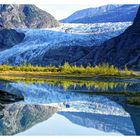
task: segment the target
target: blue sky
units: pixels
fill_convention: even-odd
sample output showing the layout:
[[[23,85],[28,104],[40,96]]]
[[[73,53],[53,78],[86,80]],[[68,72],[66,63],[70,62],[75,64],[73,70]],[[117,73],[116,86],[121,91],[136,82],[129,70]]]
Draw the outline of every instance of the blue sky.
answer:
[[[85,8],[98,7],[103,5],[112,4],[127,4],[127,3],[129,4],[140,3],[140,0],[35,0],[37,4],[35,5],[37,6],[53,15],[55,18],[59,20],[67,17],[73,13],[78,10],[85,9]],[[40,2],[37,2],[38,1]]]
[[[67,17],[76,11],[79,10],[87,8],[96,7],[103,5],[105,4],[97,4],[99,5],[95,4],[97,5],[91,4],[80,4],[82,5],[78,4],[47,4],[49,5],[45,4],[36,4],[36,6],[48,12],[54,16],[55,18],[59,20]]]
[[[110,4],[140,4],[140,0],[0,0],[0,3],[3,4],[34,4],[38,7],[48,12],[54,16],[55,18],[59,20],[67,17],[76,11],[79,10],[87,8],[96,7],[103,5]]]

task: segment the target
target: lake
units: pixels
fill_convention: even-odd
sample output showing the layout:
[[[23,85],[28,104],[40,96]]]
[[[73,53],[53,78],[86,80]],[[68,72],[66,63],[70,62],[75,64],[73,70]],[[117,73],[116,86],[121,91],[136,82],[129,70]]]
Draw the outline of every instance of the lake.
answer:
[[[78,80],[54,79],[50,79],[46,82],[25,82],[21,81],[15,82],[9,81],[0,81],[0,89],[7,91],[11,93],[24,96],[24,100],[16,103],[10,104],[5,104],[4,109],[0,109],[0,135],[43,135],[47,136],[52,135],[52,136],[59,135],[112,135],[140,135],[140,108],[135,106],[125,104],[124,101],[126,99],[127,93],[134,94],[139,94],[140,90],[140,80],[138,79],[105,78],[103,79],[97,78],[99,79]]]

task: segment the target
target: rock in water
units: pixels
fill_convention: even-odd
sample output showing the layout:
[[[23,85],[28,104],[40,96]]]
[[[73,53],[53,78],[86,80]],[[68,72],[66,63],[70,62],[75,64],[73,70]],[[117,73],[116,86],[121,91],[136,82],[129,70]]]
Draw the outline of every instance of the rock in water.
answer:
[[[22,95],[15,95],[5,91],[1,90],[0,91],[0,104],[8,104],[10,103],[17,102],[25,99],[24,98]],[[1,105],[0,109],[2,106],[3,105]]]
[[[0,25],[4,26],[6,28],[44,28],[55,27],[59,25],[58,21],[50,14],[45,11],[42,10],[38,8],[34,5],[15,5],[7,4],[4,4],[0,5]]]
[[[6,49],[7,49],[19,43],[23,40],[25,36],[24,33],[20,33],[13,29],[1,29],[0,32],[0,51]]]

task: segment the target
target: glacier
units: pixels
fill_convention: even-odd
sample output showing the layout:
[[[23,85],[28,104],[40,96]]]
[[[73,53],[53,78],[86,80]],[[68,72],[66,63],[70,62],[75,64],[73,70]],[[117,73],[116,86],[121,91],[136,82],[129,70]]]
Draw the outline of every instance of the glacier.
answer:
[[[33,64],[35,63],[39,65],[47,65],[46,62],[43,62],[44,57],[46,57],[45,55],[49,50],[51,54],[52,52],[53,54],[53,50],[57,50],[61,49],[65,50],[66,47],[69,47],[69,51],[74,46],[79,46],[80,49],[80,46],[83,46],[91,48],[95,46],[98,46],[105,41],[122,33],[126,28],[132,24],[132,22],[118,22],[116,23],[105,23],[85,24],[61,24],[61,26],[56,28],[46,29],[15,29],[19,32],[21,32],[25,33],[25,37],[23,41],[20,43],[16,45],[11,48],[4,50],[0,52],[0,64],[9,63],[7,64],[16,65],[21,64],[25,62]],[[58,59],[58,64],[60,64],[59,60]],[[77,54],[78,56],[78,51]],[[46,64],[41,64],[44,63]]]

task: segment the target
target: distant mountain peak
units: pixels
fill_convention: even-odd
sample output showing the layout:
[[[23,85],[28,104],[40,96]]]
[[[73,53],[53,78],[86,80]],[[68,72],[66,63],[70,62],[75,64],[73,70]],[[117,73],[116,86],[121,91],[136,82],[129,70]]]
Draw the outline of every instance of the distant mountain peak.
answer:
[[[92,65],[96,65],[104,63],[108,63],[108,64],[116,66],[123,69],[126,66],[131,69],[135,70],[139,70],[140,68],[140,8],[139,8],[135,18],[133,24],[126,29],[123,33],[116,37],[106,41],[101,45],[95,48],[87,55],[77,62],[76,64],[80,65],[81,64],[85,64],[89,63]]]
[[[77,11],[68,17],[64,19],[60,20],[60,22],[65,23],[96,23],[113,22],[120,22],[133,21],[137,11],[139,5],[129,4],[123,4],[125,5],[119,4],[114,5],[112,4],[108,4],[110,5],[99,6],[101,7],[89,8]]]

